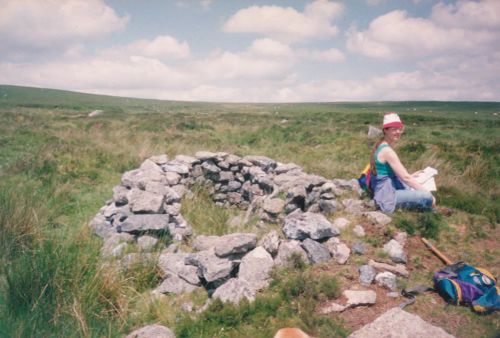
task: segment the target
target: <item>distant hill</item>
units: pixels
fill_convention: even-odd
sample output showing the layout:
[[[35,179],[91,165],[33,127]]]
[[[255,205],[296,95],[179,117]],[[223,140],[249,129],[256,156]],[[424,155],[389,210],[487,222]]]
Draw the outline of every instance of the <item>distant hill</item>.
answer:
[[[490,117],[494,114],[500,114],[500,102],[465,102],[421,101],[391,101],[369,102],[291,103],[219,103],[176,101],[132,98],[82,93],[62,90],[8,85],[0,85],[0,108],[19,107],[74,110],[79,111],[105,110],[109,112],[181,112],[203,112],[208,113],[216,110],[220,112],[274,112],[278,111],[285,112],[339,112],[362,113],[394,111],[431,115],[443,113],[450,113],[473,117],[476,112]]]

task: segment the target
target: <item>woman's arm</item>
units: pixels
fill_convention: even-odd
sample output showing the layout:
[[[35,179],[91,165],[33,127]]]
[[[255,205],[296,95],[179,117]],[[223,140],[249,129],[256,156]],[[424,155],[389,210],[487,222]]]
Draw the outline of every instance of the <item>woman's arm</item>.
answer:
[[[405,183],[409,186],[415,189],[419,190],[423,190],[427,191],[427,189],[417,182],[413,176],[409,174],[404,166],[399,159],[396,153],[392,148],[386,147],[380,151],[379,156],[380,160],[388,162],[395,174]]]

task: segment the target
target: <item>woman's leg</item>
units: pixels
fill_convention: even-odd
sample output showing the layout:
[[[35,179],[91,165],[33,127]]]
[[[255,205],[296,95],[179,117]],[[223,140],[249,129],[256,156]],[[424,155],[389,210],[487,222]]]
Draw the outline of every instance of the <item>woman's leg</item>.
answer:
[[[421,190],[396,190],[395,192],[396,208],[412,209],[423,210],[431,210],[433,205],[434,198],[430,192]]]

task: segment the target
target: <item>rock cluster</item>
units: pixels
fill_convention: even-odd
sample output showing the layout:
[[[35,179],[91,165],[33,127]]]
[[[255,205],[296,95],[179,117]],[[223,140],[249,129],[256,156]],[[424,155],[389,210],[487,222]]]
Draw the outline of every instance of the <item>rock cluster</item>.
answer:
[[[337,237],[341,230],[350,226],[349,219],[339,218],[330,223],[327,217],[342,209],[345,213],[363,216],[372,223],[382,226],[390,222],[390,218],[373,210],[372,203],[352,197],[361,192],[356,180],[326,179],[320,176],[305,173],[298,165],[291,163],[283,164],[263,156],[248,156],[242,157],[231,154],[200,151],[193,156],[179,155],[170,160],[167,155],[154,156],[144,161],[139,168],[123,173],[120,185],[113,188],[113,198],[106,203],[90,223],[91,228],[104,240],[102,256],[121,258],[122,267],[126,267],[139,259],[152,256],[148,251],[165,245],[161,238],[166,235],[174,241],[186,243],[190,236],[191,249],[185,252],[179,251],[177,246],[164,247],[157,259],[158,268],[162,276],[162,282],[155,291],[161,293],[175,293],[191,292],[199,288],[205,288],[212,297],[226,301],[237,302],[243,298],[252,300],[257,292],[268,285],[269,273],[273,267],[289,264],[290,257],[295,254],[308,264],[325,262],[333,258],[339,264],[345,264],[349,260],[350,248]],[[181,200],[195,184],[205,186],[214,202],[221,206],[230,206],[247,210],[245,218],[236,220],[241,224],[247,223],[251,213],[258,215],[261,221],[281,224],[282,233],[273,230],[258,240],[254,233],[235,233],[222,236],[208,236],[193,233],[193,228],[181,214]],[[373,271],[362,279],[362,284],[369,285],[373,280],[391,290],[395,289],[395,280],[382,269],[382,274],[375,275]],[[406,257],[399,242],[394,240],[387,244],[386,251],[395,262],[406,262]],[[128,243],[136,243],[141,252],[124,255]],[[358,225],[355,232],[360,237],[364,236],[363,228]],[[365,248],[357,246],[355,253],[363,254]],[[374,271],[380,267],[370,265]]]

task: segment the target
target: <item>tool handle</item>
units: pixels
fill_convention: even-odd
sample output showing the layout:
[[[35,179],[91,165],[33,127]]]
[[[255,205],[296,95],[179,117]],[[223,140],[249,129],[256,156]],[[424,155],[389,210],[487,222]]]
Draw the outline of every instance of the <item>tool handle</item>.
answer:
[[[452,261],[446,256],[431,244],[427,239],[423,238],[421,238],[422,242],[439,258],[447,265],[451,265],[452,263]]]

